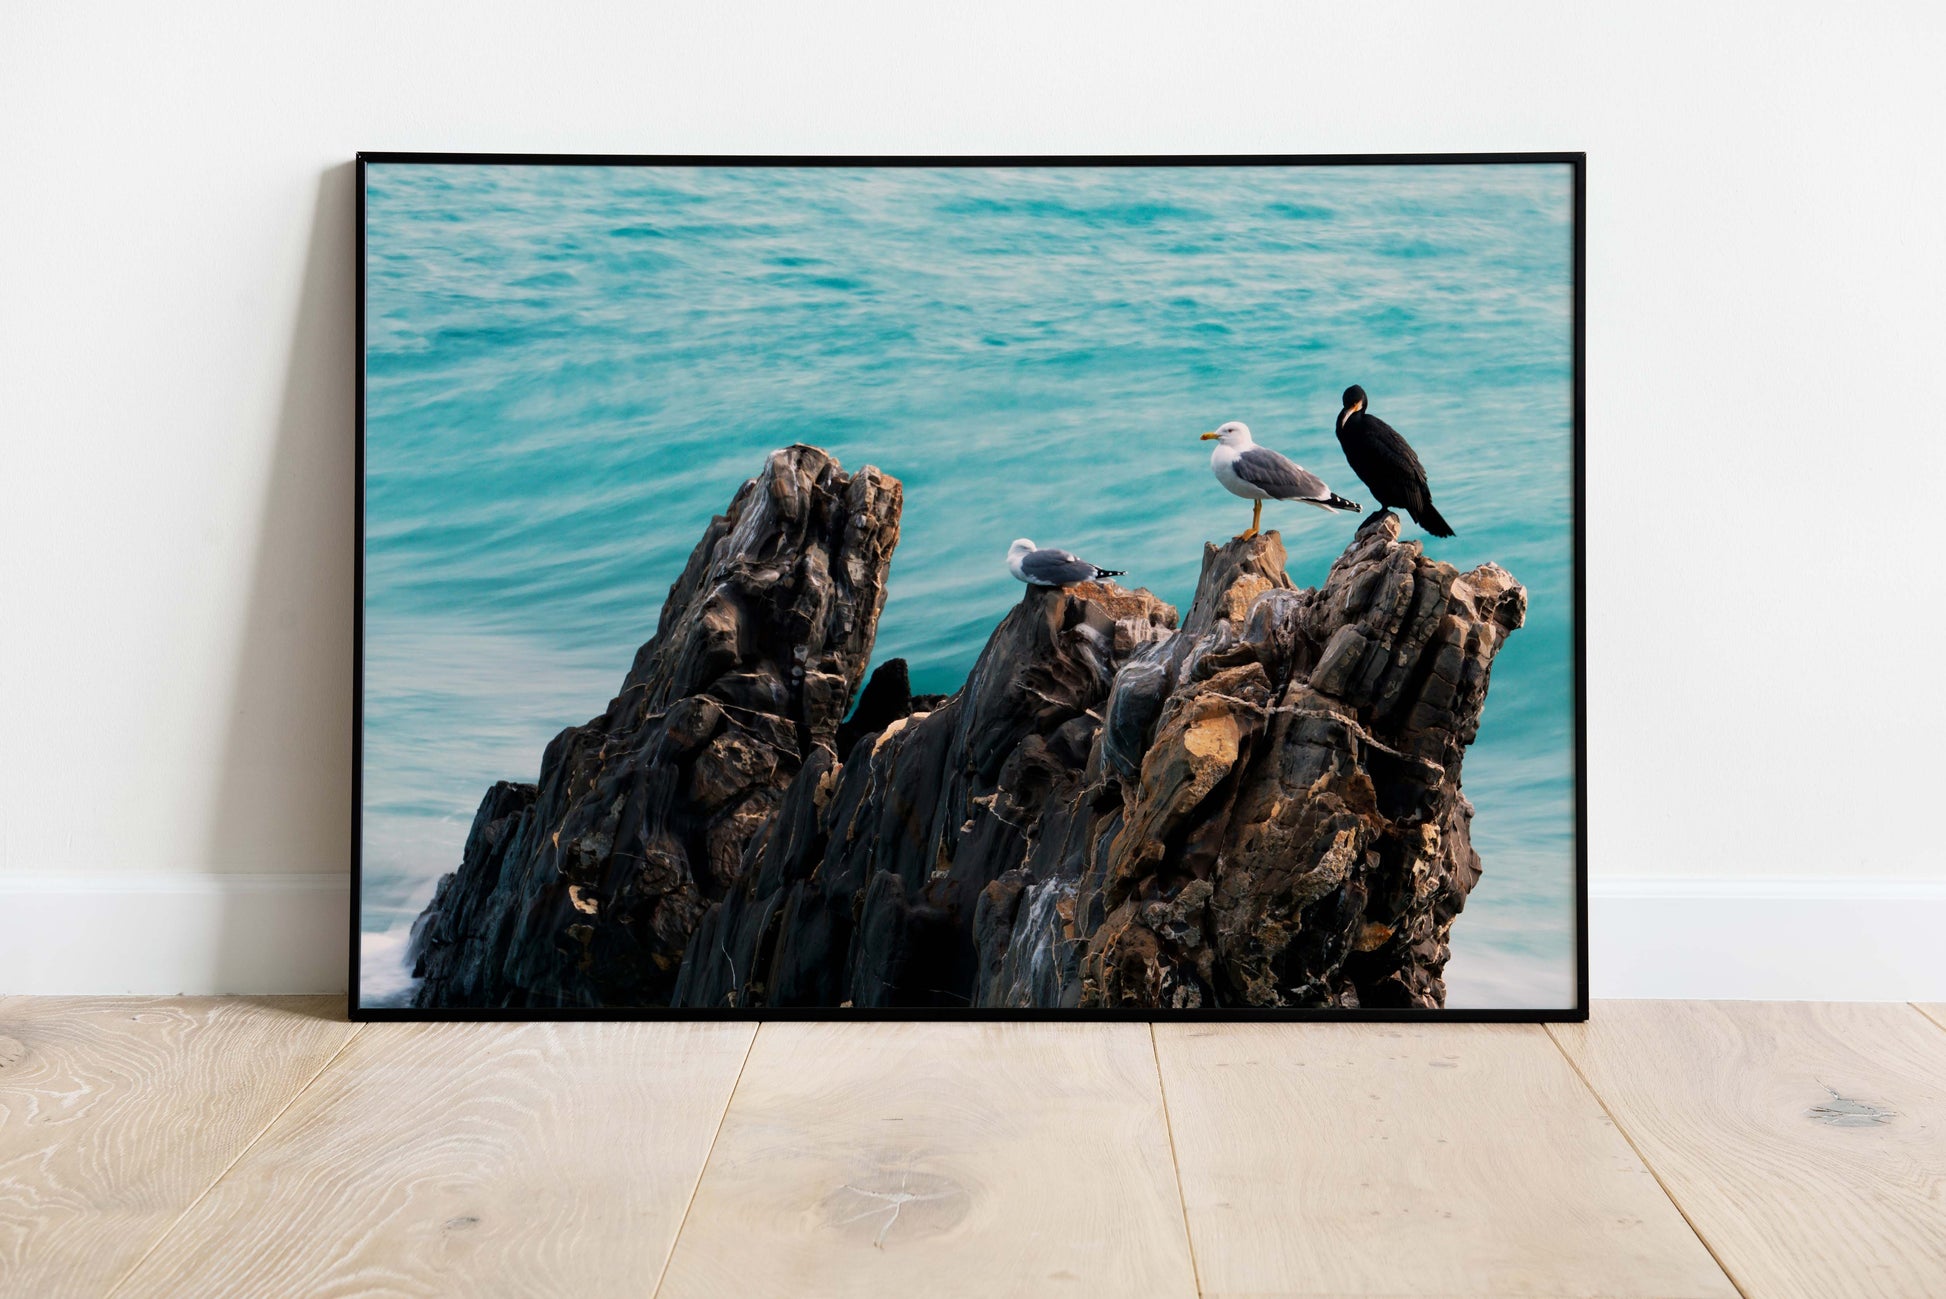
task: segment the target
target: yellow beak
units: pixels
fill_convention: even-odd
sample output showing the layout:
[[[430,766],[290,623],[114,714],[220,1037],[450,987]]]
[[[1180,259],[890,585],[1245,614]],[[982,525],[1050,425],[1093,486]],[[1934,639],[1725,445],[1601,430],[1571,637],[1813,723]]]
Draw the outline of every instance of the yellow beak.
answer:
[[[1208,440],[1217,439],[1219,436],[1218,432],[1212,431],[1201,434],[1199,440]]]

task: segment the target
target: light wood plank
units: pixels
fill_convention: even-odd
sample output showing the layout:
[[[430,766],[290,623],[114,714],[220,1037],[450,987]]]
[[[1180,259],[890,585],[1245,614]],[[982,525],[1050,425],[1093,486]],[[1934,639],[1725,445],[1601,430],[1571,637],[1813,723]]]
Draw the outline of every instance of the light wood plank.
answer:
[[[373,1024],[366,1030],[115,1292],[127,1296],[431,1296],[646,1295],[667,1255],[754,1032],[754,1025],[733,1023],[534,1023],[530,1024]]]
[[[1946,1293],[1946,1035],[1904,1004],[1609,1002],[1596,1004],[1590,1024],[1558,1026],[1558,1038],[1745,1293],[1754,1299],[1936,1297]]]
[[[1919,1010],[1941,1028],[1946,1030],[1946,1004],[1916,1004],[1915,1008]]]
[[[1186,1299],[1195,1293],[1150,1039],[1141,1024],[915,1023],[767,1024],[758,1038],[660,1291],[664,1299],[719,1299],[723,1296],[922,1296],[1090,1295]]]
[[[1522,1025],[1247,1024],[1203,1026],[1156,1025],[1157,1045],[1197,1265],[1205,1296],[1587,1296],[1734,1299],[1733,1288],[1541,1028]]]
[[[223,1172],[315,1076],[357,1029],[342,1020],[342,998],[14,998],[0,1002],[0,1294],[37,1296],[102,1295]]]

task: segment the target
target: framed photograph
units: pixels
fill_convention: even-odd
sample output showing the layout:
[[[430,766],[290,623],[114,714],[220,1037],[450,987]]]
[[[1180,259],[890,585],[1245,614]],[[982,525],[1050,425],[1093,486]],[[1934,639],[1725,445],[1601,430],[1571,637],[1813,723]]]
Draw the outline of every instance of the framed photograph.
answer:
[[[1580,154],[1110,158],[775,158],[559,157],[369,153],[359,156],[357,728],[351,1005],[353,1019],[708,1017],[1582,1019],[1587,1005],[1582,514],[1584,157]]]

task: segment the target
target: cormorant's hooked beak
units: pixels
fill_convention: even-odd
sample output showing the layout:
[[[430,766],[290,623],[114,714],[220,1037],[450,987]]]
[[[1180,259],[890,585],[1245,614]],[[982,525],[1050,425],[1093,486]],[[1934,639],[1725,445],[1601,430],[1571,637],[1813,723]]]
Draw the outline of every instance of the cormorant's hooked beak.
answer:
[[[1199,440],[1212,440],[1219,438],[1219,433],[1215,431],[1212,431],[1201,434]]]

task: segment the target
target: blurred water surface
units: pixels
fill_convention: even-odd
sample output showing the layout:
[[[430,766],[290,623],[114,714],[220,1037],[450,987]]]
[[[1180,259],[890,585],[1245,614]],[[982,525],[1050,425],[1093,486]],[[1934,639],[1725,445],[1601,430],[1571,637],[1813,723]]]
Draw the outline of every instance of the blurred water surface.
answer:
[[[1502,651],[1465,779],[1486,874],[1454,929],[1451,1006],[1571,1005],[1574,966],[1571,639],[1571,172],[1560,166],[924,170],[373,165],[368,170],[363,987],[368,1005],[404,994],[403,934],[441,874],[454,868],[477,800],[494,779],[533,778],[545,741],[605,707],[704,525],[775,447],[802,440],[902,479],[907,507],[874,658],[906,657],[916,691],[952,691],[1019,590],[1003,559],[1014,536],[1074,549],[1187,610],[1204,544],[1246,527],[1250,506],[1219,489],[1197,434],[1231,418],[1372,509],[1332,436],[1341,390],[1354,381],[1418,449],[1455,537],[1427,548],[1461,567],[1499,561],[1529,587],[1530,622]],[[1316,585],[1357,524],[1354,518],[1269,502],[1299,585]]]

